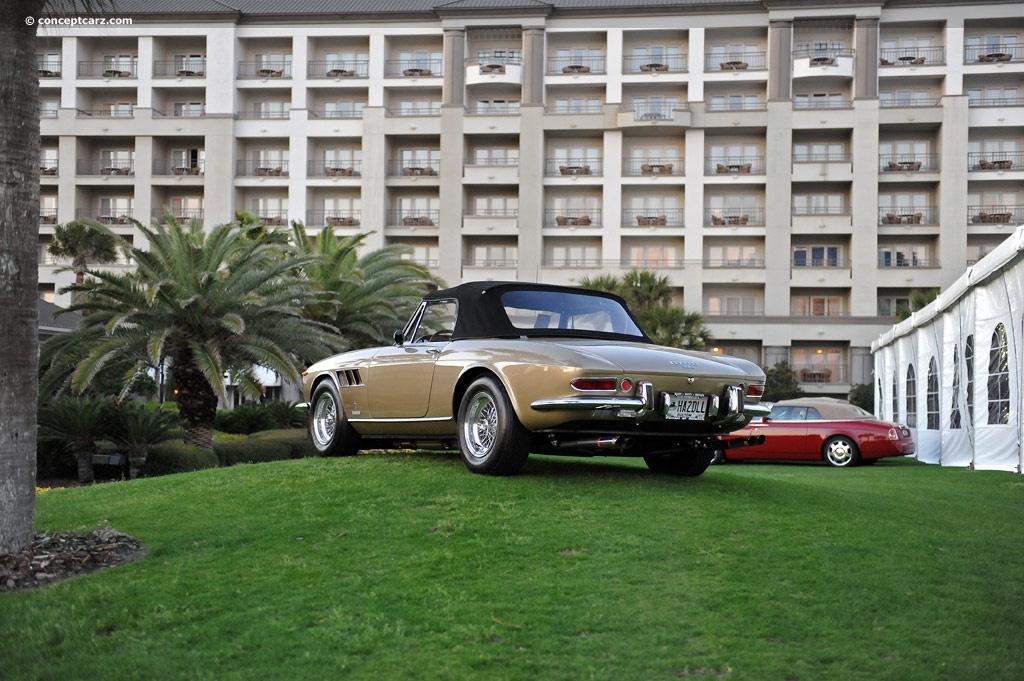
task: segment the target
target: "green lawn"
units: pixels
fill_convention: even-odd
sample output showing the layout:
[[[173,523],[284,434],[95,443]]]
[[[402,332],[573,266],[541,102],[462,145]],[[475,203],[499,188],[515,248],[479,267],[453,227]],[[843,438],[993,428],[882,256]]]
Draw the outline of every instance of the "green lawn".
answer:
[[[142,540],[148,553],[143,561],[33,591],[0,594],[0,679],[211,679],[370,679],[605,680],[706,679],[1018,680],[1024,677],[1024,477],[1007,473],[966,471],[894,460],[848,471],[817,465],[718,465],[696,480],[655,477],[636,461],[532,458],[521,476],[502,480],[469,475],[456,455],[376,454],[344,459],[306,459],[48,492],[38,498],[38,528],[45,530],[89,530],[109,524]]]

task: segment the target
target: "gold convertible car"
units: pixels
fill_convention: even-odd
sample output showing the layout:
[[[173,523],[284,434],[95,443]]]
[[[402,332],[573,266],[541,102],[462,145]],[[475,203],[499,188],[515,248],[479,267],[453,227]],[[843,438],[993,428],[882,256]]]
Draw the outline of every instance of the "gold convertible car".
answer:
[[[543,454],[641,456],[653,472],[694,477],[704,472],[717,449],[758,444],[762,439],[721,437],[746,425],[752,416],[744,409],[759,402],[766,378],[761,368],[746,360],[655,345],[641,329],[621,298],[604,292],[531,283],[475,282],[427,294],[405,328],[395,333],[395,345],[336,354],[311,366],[304,374],[304,394],[309,406],[309,432],[316,449],[324,455],[350,455],[365,447],[458,448],[470,472],[510,476],[520,471],[531,452]]]

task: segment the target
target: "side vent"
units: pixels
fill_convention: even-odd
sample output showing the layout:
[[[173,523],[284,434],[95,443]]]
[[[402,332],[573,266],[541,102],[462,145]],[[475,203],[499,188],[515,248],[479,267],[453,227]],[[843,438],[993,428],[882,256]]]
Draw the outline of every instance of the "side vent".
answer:
[[[340,387],[348,387],[362,385],[360,375],[358,370],[342,370],[337,373],[338,380]]]

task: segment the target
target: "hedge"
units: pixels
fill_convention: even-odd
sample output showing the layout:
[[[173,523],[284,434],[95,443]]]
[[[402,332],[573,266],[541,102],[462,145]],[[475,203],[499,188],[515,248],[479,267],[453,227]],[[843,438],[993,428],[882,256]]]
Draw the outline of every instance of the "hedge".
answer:
[[[222,467],[245,463],[256,463],[286,460],[291,458],[291,450],[286,444],[269,440],[257,441],[250,437],[242,440],[214,441],[214,448],[216,457]]]
[[[153,445],[150,449],[144,469],[144,474],[149,477],[201,470],[218,467],[218,460],[216,454],[180,441],[173,440]]]

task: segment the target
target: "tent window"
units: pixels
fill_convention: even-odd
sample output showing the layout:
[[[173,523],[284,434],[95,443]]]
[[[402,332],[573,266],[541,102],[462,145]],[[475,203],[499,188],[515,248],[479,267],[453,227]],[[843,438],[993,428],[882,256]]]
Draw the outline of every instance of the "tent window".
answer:
[[[989,360],[988,395],[988,424],[1009,424],[1010,401],[1009,390],[1009,361],[1007,337],[1004,325],[998,324],[992,337]]]
[[[974,342],[973,335],[969,335],[965,343],[964,358],[967,382],[966,391],[966,401],[969,423],[973,425],[974,419]]]
[[[877,384],[876,393],[878,397],[875,407],[877,414],[881,415],[882,405],[883,388],[881,378],[877,378]]]
[[[916,372],[912,363],[908,367],[906,377],[906,409],[907,425],[910,427],[915,427],[917,423],[917,407],[916,384]]]
[[[961,378],[960,375],[959,354],[959,350],[958,346],[954,344],[953,351],[953,369],[950,422],[950,429],[958,430],[962,428],[962,418],[959,399]]]
[[[939,418],[939,385],[936,362],[933,356],[929,362],[927,378],[926,411],[926,428],[930,430],[938,430],[940,421]]]
[[[896,371],[894,370],[892,384],[892,392],[891,396],[892,408],[892,420],[897,423],[899,419],[898,381]]]

